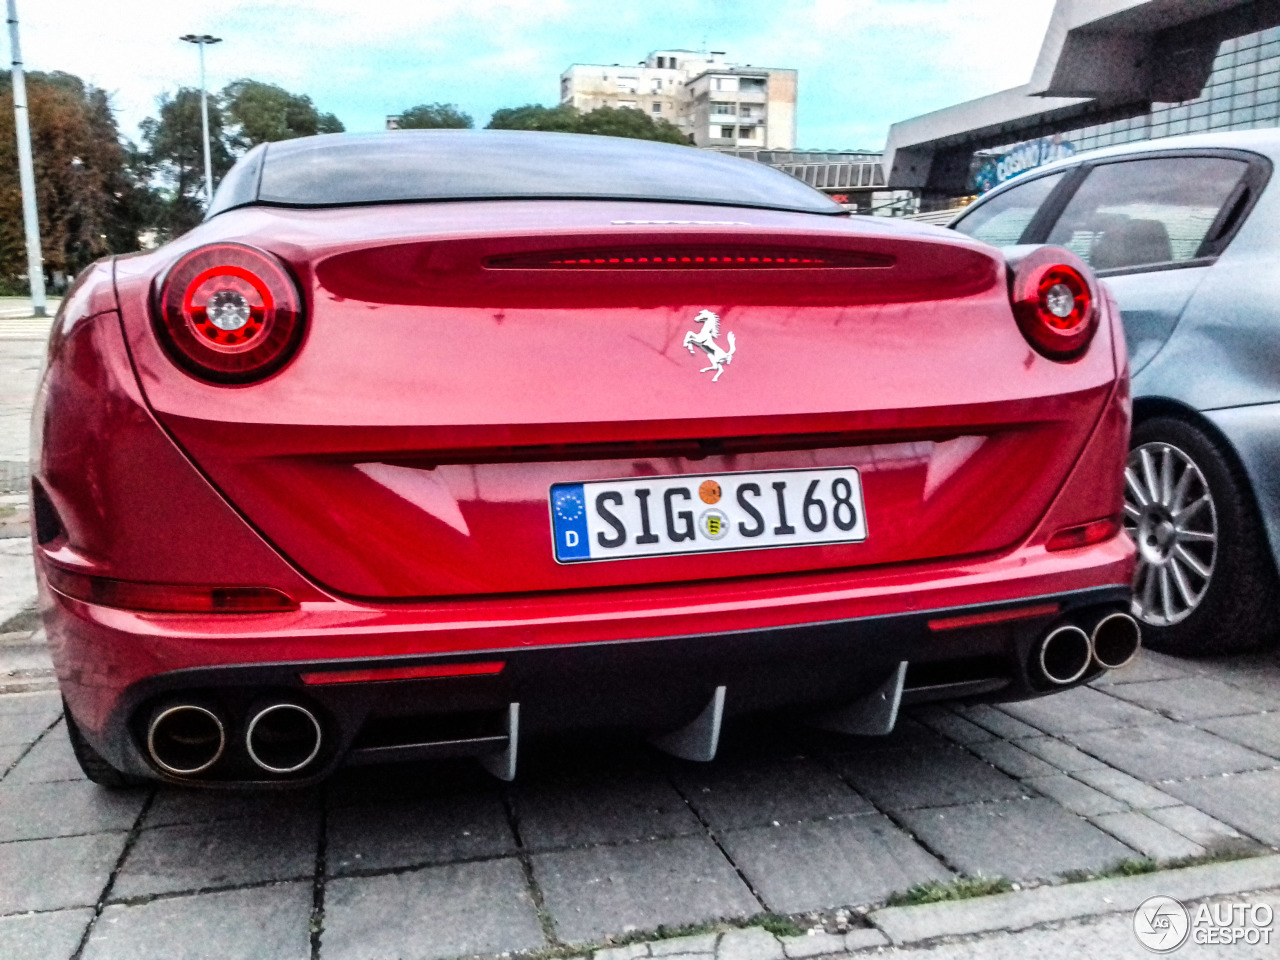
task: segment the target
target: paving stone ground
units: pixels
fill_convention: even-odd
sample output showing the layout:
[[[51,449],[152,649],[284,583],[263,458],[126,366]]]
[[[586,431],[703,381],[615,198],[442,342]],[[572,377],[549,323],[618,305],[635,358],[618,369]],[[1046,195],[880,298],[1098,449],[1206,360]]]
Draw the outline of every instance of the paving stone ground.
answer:
[[[889,941],[862,913],[914,885],[966,876],[1001,876],[1024,887],[1059,883],[1140,857],[1165,863],[1222,851],[1253,852],[1280,849],[1280,653],[1192,661],[1151,654],[1087,687],[1017,705],[934,705],[907,709],[889,738],[840,738],[765,720],[727,725],[718,760],[708,766],[672,760],[633,740],[595,736],[532,743],[515,784],[501,785],[468,762],[352,768],[318,789],[289,793],[249,794],[146,788],[110,793],[84,780],[72,756],[32,603],[29,546],[0,525],[0,960],[237,960],[441,960],[545,952],[604,960],[791,960],[880,949]],[[28,380],[0,379],[0,468],[25,456],[26,421],[20,408],[43,346],[21,343],[0,371],[15,370]],[[1123,941],[1124,925],[1115,918],[1012,937],[1008,955],[1092,955],[1084,945]],[[814,913],[830,932],[776,936],[775,913],[809,925]],[[659,940],[687,924],[700,929],[719,921],[715,934]],[[929,956],[969,956],[964,946],[950,945]]]
[[[1001,876],[1024,885],[1056,883],[1143,856],[1167,862],[1225,849],[1260,851],[1280,846],[1280,655],[1189,662],[1146,652],[1134,666],[1092,685],[1034,702],[1003,705],[932,705],[908,709],[890,738],[853,739],[821,735],[768,719],[728,725],[720,759],[708,766],[671,760],[632,740],[598,736],[534,742],[515,784],[501,785],[467,762],[348,769],[320,789],[295,793],[245,794],[148,788],[110,793],[83,779],[70,753],[55,691],[0,694],[0,955],[7,960],[189,957],[438,960],[562,949],[588,953],[613,940],[719,921],[745,929],[668,945],[680,955],[708,960],[785,960],[878,948],[887,942],[858,912],[916,884],[962,876]],[[779,938],[755,925],[767,913],[845,922],[842,932]],[[665,953],[662,941],[617,949],[598,960],[635,960]]]

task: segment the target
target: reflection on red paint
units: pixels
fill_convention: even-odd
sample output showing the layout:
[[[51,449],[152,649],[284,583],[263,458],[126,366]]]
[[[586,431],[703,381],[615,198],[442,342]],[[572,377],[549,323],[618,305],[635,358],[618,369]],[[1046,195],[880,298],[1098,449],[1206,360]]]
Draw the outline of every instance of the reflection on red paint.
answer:
[[[341,671],[323,671],[300,673],[300,680],[309,685],[390,681],[394,680],[493,675],[500,673],[506,664],[501,661],[427,665],[410,667],[378,668]]]
[[[940,631],[991,624],[1008,621],[1046,616],[1057,613],[1061,607],[1057,602],[1030,606],[931,620],[927,623],[931,630]]]

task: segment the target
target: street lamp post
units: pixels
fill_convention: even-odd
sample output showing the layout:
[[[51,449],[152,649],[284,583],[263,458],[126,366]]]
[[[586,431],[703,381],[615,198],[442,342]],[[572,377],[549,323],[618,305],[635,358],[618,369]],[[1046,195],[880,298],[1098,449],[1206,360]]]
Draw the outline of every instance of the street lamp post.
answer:
[[[206,87],[204,50],[205,46],[221,42],[221,38],[214,37],[208,34],[197,35],[188,34],[179,38],[183,41],[195,44],[199,49],[201,104],[206,210],[212,200],[213,191],[207,97]]]
[[[23,215],[33,315],[40,317],[46,316],[46,298],[42,252],[41,248],[24,74],[20,44],[16,0],[7,0],[7,17],[11,44],[12,84],[21,192],[23,201]]]

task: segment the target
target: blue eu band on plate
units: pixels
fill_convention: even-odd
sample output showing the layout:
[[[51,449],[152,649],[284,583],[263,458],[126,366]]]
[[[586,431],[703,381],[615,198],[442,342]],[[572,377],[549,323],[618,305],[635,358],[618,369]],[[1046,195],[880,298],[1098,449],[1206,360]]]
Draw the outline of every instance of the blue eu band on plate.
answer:
[[[560,563],[863,541],[868,533],[859,473],[854,467],[723,474],[712,476],[675,476],[552,485],[550,494],[554,555]]]

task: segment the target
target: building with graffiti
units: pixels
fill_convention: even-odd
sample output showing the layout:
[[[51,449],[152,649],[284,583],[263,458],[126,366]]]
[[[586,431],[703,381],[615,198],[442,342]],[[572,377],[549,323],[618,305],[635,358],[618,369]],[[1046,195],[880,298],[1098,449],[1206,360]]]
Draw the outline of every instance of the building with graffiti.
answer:
[[[1180,0],[1058,0],[1029,83],[892,125],[884,158],[886,187],[918,192],[921,209],[940,209],[1055,158],[1108,145],[1194,132],[1280,126],[1280,2],[1276,0],[1218,0],[1190,3]]]

